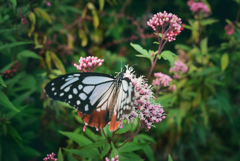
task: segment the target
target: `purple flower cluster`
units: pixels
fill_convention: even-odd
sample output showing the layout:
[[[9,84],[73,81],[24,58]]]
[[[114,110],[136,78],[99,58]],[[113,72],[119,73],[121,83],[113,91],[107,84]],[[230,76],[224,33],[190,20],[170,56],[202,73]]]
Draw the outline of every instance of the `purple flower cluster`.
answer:
[[[164,118],[165,120],[164,111],[161,105],[154,102],[154,98],[152,90],[152,86],[149,86],[146,82],[143,75],[137,78],[133,71],[133,68],[131,67],[126,66],[126,71],[124,77],[128,77],[132,82],[134,86],[135,90],[135,110],[129,115],[124,117],[130,121],[133,122],[137,117],[140,118],[141,122],[141,127],[143,127],[148,131],[153,125],[151,124],[161,122]]]
[[[162,14],[162,12],[160,12],[156,14],[147,22],[148,26],[152,27],[152,29],[158,33],[160,33],[160,29],[162,28],[162,35],[166,40],[170,42],[174,40],[176,40],[176,36],[180,34],[181,32],[181,18],[178,18],[175,14],[169,13],[168,14],[165,10]]]
[[[86,58],[81,57],[79,61],[80,65],[74,64],[75,67],[82,72],[93,72],[95,68],[99,67],[100,66],[101,66],[104,61],[104,59],[97,59],[99,58],[92,56],[90,56]]]
[[[193,0],[189,0],[187,3],[189,6],[191,11],[192,11],[196,13],[200,11],[202,11],[203,12],[205,17],[209,14],[209,9],[207,5],[202,2],[194,2]]]
[[[118,156],[119,158],[118,154],[117,156],[114,157],[116,158],[112,158],[111,161],[118,161]],[[110,161],[110,159],[106,157],[105,160],[106,161]]]
[[[44,158],[43,161],[57,161],[57,158],[54,158],[55,154],[53,153],[51,154],[47,154],[47,157]]]

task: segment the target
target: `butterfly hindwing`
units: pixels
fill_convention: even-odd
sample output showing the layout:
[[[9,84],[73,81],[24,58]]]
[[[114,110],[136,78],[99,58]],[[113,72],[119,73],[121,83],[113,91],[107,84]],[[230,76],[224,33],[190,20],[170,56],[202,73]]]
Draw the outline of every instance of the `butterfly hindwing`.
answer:
[[[115,109],[116,109],[116,113],[117,121],[121,121],[122,117],[122,115],[125,115],[130,114],[133,109],[134,101],[134,87],[130,79],[128,78],[123,78],[122,83],[120,89],[119,95]]]
[[[59,77],[51,81],[46,85],[45,90],[46,94],[53,100],[57,100],[68,103],[70,105],[75,108],[79,111],[86,115],[86,114],[90,114],[97,108],[99,104],[103,103],[105,102],[107,97],[111,92],[113,88],[114,78],[106,74],[96,73],[73,73],[71,74],[67,74]]]

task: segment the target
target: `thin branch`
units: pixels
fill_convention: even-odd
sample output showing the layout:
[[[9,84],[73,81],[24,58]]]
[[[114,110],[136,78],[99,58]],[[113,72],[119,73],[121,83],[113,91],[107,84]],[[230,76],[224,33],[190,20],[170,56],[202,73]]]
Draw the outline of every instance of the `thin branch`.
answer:
[[[103,129],[102,127],[102,131],[107,140],[109,141]]]

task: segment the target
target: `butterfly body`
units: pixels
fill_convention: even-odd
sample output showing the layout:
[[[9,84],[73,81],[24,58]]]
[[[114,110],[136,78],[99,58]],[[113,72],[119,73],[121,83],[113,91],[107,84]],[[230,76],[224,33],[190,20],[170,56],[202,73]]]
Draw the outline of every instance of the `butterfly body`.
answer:
[[[86,124],[99,128],[103,128],[111,120],[110,126],[112,131],[116,129],[120,123],[119,122],[123,119],[123,115],[131,113],[133,108],[134,100],[134,88],[129,78],[124,78],[124,75],[121,71],[115,78],[109,75],[100,73],[77,73],[67,74],[59,77],[49,82],[45,87],[45,91],[48,96],[49,97],[54,100],[58,100],[67,103],[78,111],[78,113]]]

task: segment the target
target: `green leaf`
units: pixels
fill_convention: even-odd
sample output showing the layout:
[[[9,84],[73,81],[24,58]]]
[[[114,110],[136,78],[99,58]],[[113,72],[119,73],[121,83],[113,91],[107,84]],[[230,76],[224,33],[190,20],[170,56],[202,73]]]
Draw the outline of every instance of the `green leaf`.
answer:
[[[56,67],[60,70],[61,70],[62,74],[65,74],[66,72],[64,67],[61,61],[54,52],[49,51],[51,59],[52,59]]]
[[[63,161],[63,156],[61,151],[61,147],[60,149],[59,147],[58,156],[57,160],[59,161]]]
[[[226,53],[222,55],[221,60],[221,68],[223,72],[227,67],[229,63],[229,57],[227,53]]]
[[[130,44],[133,48],[144,56],[148,58],[149,56],[149,52],[148,54],[147,50],[143,49],[140,45],[131,43]]]
[[[208,47],[207,46],[208,40],[209,39],[205,38],[201,41],[200,46],[201,48],[201,52],[203,55],[207,55],[208,53]]]
[[[29,13],[29,18],[31,22],[31,27],[28,33],[28,37],[31,37],[32,34],[35,29],[36,21],[36,17],[34,13],[32,12]]]
[[[107,144],[108,144],[106,140],[102,141],[99,141],[95,143],[89,144],[85,146],[82,147],[82,149],[87,150],[87,149],[91,149],[101,147]]]
[[[171,155],[169,153],[168,157],[168,161],[173,161]]]
[[[154,154],[151,147],[149,145],[145,145],[143,148],[144,153],[145,153],[148,158],[148,160],[152,161],[156,160],[154,158]]]
[[[220,69],[218,67],[214,66],[212,67],[210,67],[205,69],[198,73],[197,72],[197,76],[208,75],[212,73],[215,73],[220,71]]]
[[[9,0],[13,5],[15,8],[17,5],[17,1],[15,0]]]
[[[102,151],[101,156],[100,154],[101,159],[109,152],[110,148],[110,144],[108,144],[104,146]]]
[[[6,44],[0,47],[0,50],[7,48],[11,48],[17,46],[29,44],[33,44],[33,42],[13,42],[15,43]]]
[[[175,61],[173,56],[177,56],[175,54],[168,50],[163,51],[160,55],[164,58],[164,59],[169,61],[172,67],[174,66]]]
[[[83,146],[88,145],[92,143],[93,142],[84,136],[76,133],[71,132],[67,132],[59,131],[60,134],[61,132],[61,134],[66,136],[71,139],[77,143],[79,144],[77,145]]]
[[[139,134],[135,137],[139,137],[141,139],[155,143],[155,140],[151,137],[145,134]]]
[[[125,133],[130,130],[131,126],[131,124],[126,124],[128,125],[123,126],[123,128],[117,130],[116,133],[116,134],[120,134]]]
[[[48,22],[50,24],[52,24],[52,21],[50,17],[46,11],[41,8],[34,8],[34,11],[37,15],[38,16],[42,18]]]
[[[144,161],[144,159],[143,159],[139,156],[133,153],[125,153],[121,152],[120,154],[119,152],[119,160],[122,161]]]
[[[22,59],[23,57],[28,58],[42,59],[42,57],[41,57],[34,52],[29,50],[25,50],[21,52],[17,55],[18,59]]]
[[[131,143],[127,143],[118,149],[118,152],[129,152],[138,150],[143,148],[146,144],[147,143],[141,143],[133,142],[129,142]]]
[[[105,0],[99,0],[99,3],[100,11],[102,11],[104,7]]]
[[[204,26],[212,24],[218,22],[218,20],[210,18],[206,19],[202,19],[201,21],[201,25]]]
[[[1,91],[0,92],[0,104],[6,107],[7,108],[8,108],[17,112],[20,112],[9,100],[7,96]]]
[[[3,80],[1,76],[0,77],[0,83],[5,87],[7,87]]]
[[[66,149],[64,148],[65,151],[72,153],[79,156],[90,158],[99,158],[99,154],[94,150],[82,150],[70,149]]]
[[[113,143],[112,141],[111,143],[112,151],[110,156],[112,157],[110,158],[113,158],[118,155],[118,152]]]
[[[0,30],[0,34],[3,33],[9,32],[12,31],[19,29],[17,28],[12,28],[10,29],[2,29]]]

